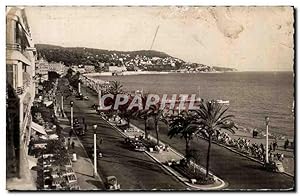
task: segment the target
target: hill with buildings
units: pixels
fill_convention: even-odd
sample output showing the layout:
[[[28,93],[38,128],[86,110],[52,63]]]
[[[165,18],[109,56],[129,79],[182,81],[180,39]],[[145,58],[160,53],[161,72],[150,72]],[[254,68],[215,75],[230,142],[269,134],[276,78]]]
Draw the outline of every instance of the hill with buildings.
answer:
[[[99,49],[80,47],[64,47],[52,45],[44,44],[35,44],[38,52],[38,58],[43,58],[50,62],[63,62],[67,66],[83,66],[90,65],[95,66],[95,70],[98,72],[107,71],[109,70],[109,66],[121,66],[125,67],[129,71],[167,71],[190,72],[210,72],[219,71],[221,68],[215,68],[210,66],[197,63],[189,63],[182,60],[178,58],[173,57],[163,52],[151,50],[127,51],[116,51]],[[225,68],[221,71],[236,71],[233,69],[229,68]]]

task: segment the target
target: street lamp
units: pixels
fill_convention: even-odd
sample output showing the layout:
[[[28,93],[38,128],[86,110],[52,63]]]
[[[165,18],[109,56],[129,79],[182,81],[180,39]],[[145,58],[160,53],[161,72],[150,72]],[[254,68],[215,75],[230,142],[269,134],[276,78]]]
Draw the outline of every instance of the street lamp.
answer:
[[[70,101],[71,109],[71,129],[73,129],[73,106],[74,102],[72,101]]]
[[[78,92],[80,95],[81,91],[81,81],[79,79],[78,84]]]
[[[62,117],[64,117],[64,113],[63,110],[64,112],[63,103],[63,93],[61,96],[61,109]]]
[[[269,137],[268,139],[269,134],[268,131],[269,122],[270,120],[268,116],[265,117],[266,127],[266,158],[265,156],[266,163],[269,163],[269,159],[268,152],[269,146],[268,142],[270,141],[268,141]]]
[[[93,125],[94,133],[94,177],[98,176],[97,175],[97,153],[96,150],[97,152],[96,145],[96,136],[97,124],[95,124]]]

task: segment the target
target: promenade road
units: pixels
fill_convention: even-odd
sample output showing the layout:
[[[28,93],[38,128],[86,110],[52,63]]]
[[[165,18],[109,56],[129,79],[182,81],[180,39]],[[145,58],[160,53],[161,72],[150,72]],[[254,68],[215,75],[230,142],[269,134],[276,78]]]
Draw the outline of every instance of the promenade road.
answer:
[[[85,136],[79,137],[83,145],[86,147],[93,145],[93,131],[92,124],[98,124],[97,137],[104,139],[100,147],[104,157],[98,159],[97,166],[100,177],[104,178],[111,175],[116,176],[121,186],[121,190],[175,190],[186,190],[187,187],[181,182],[161,168],[160,165],[155,162],[143,152],[137,152],[130,149],[125,145],[123,144],[124,138],[106,122],[99,117],[94,110],[91,110],[92,101],[87,101],[77,100],[72,96],[65,100],[64,103],[65,112],[69,118],[70,114],[70,103],[71,98],[74,102],[74,117],[78,118],[81,123],[83,116],[88,126],[88,131]],[[92,97],[89,93],[88,97]]]
[[[211,171],[227,183],[229,185],[224,189],[231,190],[250,189],[254,190],[257,189],[288,190],[293,189],[295,183],[294,178],[283,174],[270,172],[265,170],[262,165],[237,154],[225,148],[215,144],[212,144],[211,151]],[[193,153],[198,156],[197,161],[198,163],[204,166],[206,165],[207,141],[202,139],[195,138],[192,143]],[[160,139],[164,142],[170,145],[183,154],[185,153],[185,145],[184,140],[177,137],[170,139],[167,136],[167,128],[163,125],[161,125],[160,130]],[[83,93],[89,96],[90,100],[89,104],[91,105],[98,102],[96,93],[87,88],[83,88]],[[144,126],[142,122],[135,120],[131,120],[131,123],[133,123],[144,130]],[[152,129],[151,134],[156,134]]]

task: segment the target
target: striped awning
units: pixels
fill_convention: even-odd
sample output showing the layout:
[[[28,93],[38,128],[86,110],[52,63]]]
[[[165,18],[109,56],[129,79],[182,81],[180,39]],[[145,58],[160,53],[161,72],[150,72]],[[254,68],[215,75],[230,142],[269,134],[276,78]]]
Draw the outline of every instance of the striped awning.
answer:
[[[46,131],[45,131],[44,127],[34,122],[32,122],[31,127],[33,129],[41,134],[46,135],[47,135]]]

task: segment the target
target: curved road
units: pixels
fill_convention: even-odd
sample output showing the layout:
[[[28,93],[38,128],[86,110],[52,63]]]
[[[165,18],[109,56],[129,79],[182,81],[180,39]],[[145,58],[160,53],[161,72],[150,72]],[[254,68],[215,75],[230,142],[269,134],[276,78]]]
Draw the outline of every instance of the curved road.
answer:
[[[116,175],[116,171],[120,171],[120,174],[124,173],[125,176],[118,176],[126,188],[143,189],[145,187],[150,188],[169,187],[174,186],[182,190],[183,186],[181,183],[177,182],[171,177],[167,177],[158,166],[142,153],[131,152],[123,147],[121,143],[122,139],[117,133],[112,131],[104,122],[101,122],[101,130],[99,130],[102,134],[105,142],[103,144],[103,153],[107,152],[111,157],[115,156],[116,160],[109,159],[109,157],[101,159],[99,162],[104,173],[110,175]],[[294,190],[294,178],[291,177],[284,174],[269,172],[265,170],[261,164],[250,160],[216,144],[212,144],[211,151],[211,171],[226,182],[229,185],[224,189],[229,190],[245,190],[250,189],[255,190],[259,189],[268,190]],[[197,162],[204,166],[206,165],[206,153],[208,144],[206,140],[196,139],[192,143],[193,151],[197,156]],[[179,138],[172,138],[172,140],[167,137],[167,128],[161,125],[160,132],[160,139],[174,148],[183,154],[185,153],[185,142]],[[89,106],[97,102],[97,95],[92,91],[90,89],[84,88],[83,93],[90,97],[90,101],[78,101],[78,107],[83,108],[87,103]],[[90,120],[95,119],[89,116],[94,115],[94,111],[91,110],[87,111],[80,109],[77,110],[77,100],[76,102],[75,111],[79,111],[81,116],[87,115]],[[142,177],[143,183],[139,182],[127,184],[126,180],[134,177],[135,174]],[[143,129],[144,127],[143,123],[135,120],[130,121]],[[155,175],[160,173],[160,176],[151,177],[148,175]],[[155,186],[151,181],[151,180],[157,181]],[[114,161],[114,165],[110,165],[110,161]],[[135,171],[134,175],[130,172]],[[167,179],[171,185],[168,184]]]
[[[83,116],[88,125],[88,131],[85,136],[79,138],[86,149],[89,146],[93,145],[93,131],[92,124],[98,124],[97,133],[97,137],[104,139],[100,147],[103,154],[102,158],[98,159],[97,166],[99,174],[104,181],[106,176],[110,176],[111,175],[116,176],[121,186],[121,190],[186,190],[187,188],[184,184],[177,180],[176,178],[165,171],[155,162],[143,152],[137,152],[130,149],[125,145],[123,143],[124,139],[119,132],[113,129],[108,123],[103,120],[96,114],[95,110],[91,110],[92,101],[88,101],[76,100],[73,96],[64,101],[65,114],[69,117],[70,115],[70,103],[71,98],[74,102],[74,117],[77,117],[81,123]]]

